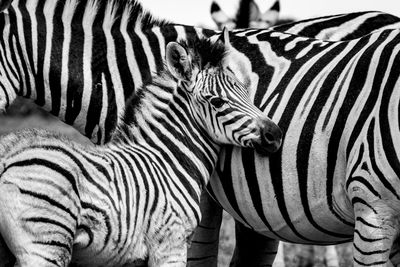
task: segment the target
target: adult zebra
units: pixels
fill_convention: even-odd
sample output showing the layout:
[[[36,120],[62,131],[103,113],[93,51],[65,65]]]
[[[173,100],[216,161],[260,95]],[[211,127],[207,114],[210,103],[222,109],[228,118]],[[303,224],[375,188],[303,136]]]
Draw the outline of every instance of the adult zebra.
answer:
[[[282,25],[270,28],[277,31],[293,33],[303,36],[314,37],[327,40],[351,40],[378,30],[400,28],[400,19],[392,15],[376,11],[371,11],[367,12],[360,12],[322,17]],[[241,48],[239,52],[250,59],[248,69],[258,83],[258,89],[252,89],[252,95],[253,99],[257,105],[261,105],[259,101],[269,89],[264,88],[272,88],[270,76],[272,71],[265,72],[269,69],[274,69],[267,63],[268,59],[263,56],[269,53],[271,49],[268,45],[264,46],[255,37],[251,42],[254,46],[249,45],[249,42],[244,37],[251,38],[253,33],[262,35],[265,30],[250,30],[244,29],[242,33],[243,37],[238,44],[234,44],[238,49],[241,45],[246,48]],[[218,233],[222,218],[221,213],[221,209],[211,201],[205,201],[209,206],[204,205],[203,210],[205,215],[210,214],[209,218],[203,216],[203,221],[201,225],[204,226],[205,231],[197,231],[200,233],[196,237],[200,244],[208,244],[208,248],[205,253],[201,253],[204,245],[197,249],[194,256],[191,260],[198,263],[199,266],[216,266],[216,259],[218,243]],[[254,253],[258,252],[258,258],[263,252],[267,262],[271,262],[277,251],[275,242],[270,242],[267,240],[262,241],[248,231],[241,229],[237,229],[237,241],[242,250],[251,249],[252,255],[244,258],[255,258]],[[337,266],[337,260],[336,253],[333,247],[329,247],[326,256],[330,263]],[[279,255],[277,259],[283,262],[282,248],[278,250]],[[265,201],[263,198],[256,195],[252,201]],[[257,246],[258,250],[254,248],[255,240],[266,243],[261,243]],[[247,49],[254,49],[253,57],[248,53]],[[243,195],[238,191],[236,196],[240,199]],[[238,252],[236,251],[233,261],[237,260]],[[238,35],[241,31],[235,31]],[[264,66],[264,70],[258,66]],[[250,87],[253,88],[257,87],[257,85]],[[214,228],[214,232],[209,230]]]
[[[237,9],[234,16],[230,16],[225,12],[221,8],[216,1],[212,2],[210,11],[212,19],[213,19],[219,29],[222,30],[225,26],[229,29],[246,28],[266,28],[270,27],[274,25],[278,22],[280,7],[279,0],[267,1],[262,1],[268,3],[269,8],[261,12],[259,4],[254,0],[240,0],[237,4]],[[230,4],[234,4],[234,1],[230,1]]]
[[[149,266],[186,266],[186,250],[193,231],[200,219],[200,195],[216,165],[221,143],[253,148],[265,154],[276,151],[280,144],[280,137],[271,142],[270,136],[281,136],[280,129],[249,101],[247,90],[224,64],[227,44],[215,43],[201,39],[191,43],[181,43],[171,42],[167,45],[166,60],[168,70],[160,72],[150,84],[144,85],[130,101],[121,125],[113,140],[105,146],[87,147],[72,143],[48,132],[33,130],[11,134],[0,139],[1,168],[0,189],[0,234],[15,257],[17,266],[68,266],[71,260],[81,266],[125,266],[139,258],[149,257]],[[225,42],[229,39],[226,31]],[[3,254],[7,249],[2,246]]]
[[[398,181],[400,174],[400,132],[398,127],[400,91],[400,29],[375,32],[362,38],[344,42],[334,42],[311,39],[273,31],[261,33],[252,37],[259,42],[265,41],[265,47],[270,47],[269,53],[263,53],[264,59],[271,67],[270,86],[263,91],[258,91],[255,101],[268,116],[275,120],[285,133],[281,151],[262,160],[250,150],[231,148],[224,149],[217,172],[220,179],[211,179],[211,188],[220,204],[241,223],[270,238],[299,243],[320,244],[334,244],[354,240],[354,266],[387,266],[392,249],[396,253],[399,228],[397,207],[400,201],[400,185]],[[238,256],[248,256],[257,252],[251,248],[258,247],[247,231],[248,244],[242,242],[237,250]],[[256,256],[240,260],[250,265],[261,264]],[[398,259],[391,258],[396,264]]]

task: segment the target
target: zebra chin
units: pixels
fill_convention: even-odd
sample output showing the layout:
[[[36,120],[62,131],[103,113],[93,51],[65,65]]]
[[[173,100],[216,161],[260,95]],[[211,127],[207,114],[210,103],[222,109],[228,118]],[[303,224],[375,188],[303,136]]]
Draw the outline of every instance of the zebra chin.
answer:
[[[261,143],[255,142],[252,143],[252,146],[257,153],[263,156],[269,156],[269,155],[278,151],[280,147],[280,142],[275,142],[272,144],[266,144],[267,141],[263,141],[266,139],[260,139],[262,140]]]

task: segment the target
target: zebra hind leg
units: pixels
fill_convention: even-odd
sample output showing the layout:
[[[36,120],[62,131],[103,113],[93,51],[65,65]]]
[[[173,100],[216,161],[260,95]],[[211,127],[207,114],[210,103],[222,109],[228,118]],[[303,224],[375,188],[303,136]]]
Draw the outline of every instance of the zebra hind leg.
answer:
[[[236,245],[232,261],[230,266],[272,266],[277,252],[278,246],[278,240],[271,239],[252,230],[246,227],[240,223],[236,221]]]
[[[26,214],[33,214],[37,212],[32,205],[29,207],[29,201],[24,201],[24,196],[16,185],[2,181],[0,184],[0,233],[6,244],[16,260],[15,266],[20,267],[24,267],[33,266],[37,267],[62,266],[68,266],[72,254],[66,252],[65,244],[63,248],[59,248],[57,241],[51,240],[43,240],[50,230],[48,226],[32,229],[28,228],[32,223],[29,225],[25,222]],[[72,241],[71,243],[68,251],[72,251]],[[1,252],[7,252],[3,246]],[[43,235],[39,230],[40,228],[44,233]],[[4,172],[1,178],[4,179]]]

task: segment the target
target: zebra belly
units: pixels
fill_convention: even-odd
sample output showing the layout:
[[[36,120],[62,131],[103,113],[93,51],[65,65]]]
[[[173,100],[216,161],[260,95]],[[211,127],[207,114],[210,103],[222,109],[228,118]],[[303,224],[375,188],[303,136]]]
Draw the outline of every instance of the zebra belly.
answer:
[[[224,173],[217,171],[215,175],[220,177],[213,177],[210,181],[211,189],[216,199],[228,213],[229,213],[238,221],[260,233],[269,237],[296,243],[320,244],[325,245],[345,242],[351,240],[353,236],[354,226],[353,214],[351,205],[347,200],[344,190],[343,179],[334,179],[331,205],[328,204],[325,179],[318,178],[307,180],[306,193],[301,194],[302,190],[296,181],[297,177],[285,172],[280,181],[270,175],[269,165],[271,161],[265,159],[254,160],[255,164],[254,171],[256,175],[252,176],[248,170],[244,170],[237,162],[242,162],[242,159],[237,159],[238,153],[232,153],[232,158],[229,176]]]

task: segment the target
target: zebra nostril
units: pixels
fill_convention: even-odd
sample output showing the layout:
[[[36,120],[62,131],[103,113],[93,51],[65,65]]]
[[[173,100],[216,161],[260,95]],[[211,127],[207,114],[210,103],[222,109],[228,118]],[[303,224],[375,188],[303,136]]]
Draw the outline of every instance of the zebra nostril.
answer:
[[[264,132],[264,137],[266,142],[269,143],[273,143],[275,140],[276,139],[271,133],[267,132],[265,134]]]

